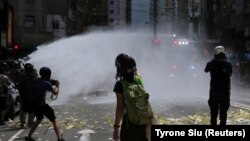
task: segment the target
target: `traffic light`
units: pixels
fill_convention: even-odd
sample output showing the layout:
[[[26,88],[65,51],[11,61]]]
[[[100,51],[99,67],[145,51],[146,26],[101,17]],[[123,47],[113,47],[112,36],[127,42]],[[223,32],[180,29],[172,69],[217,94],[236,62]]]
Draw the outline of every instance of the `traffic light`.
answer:
[[[14,50],[19,50],[20,49],[20,45],[16,44],[14,44],[13,47]]]
[[[12,52],[14,52],[12,54],[14,58],[18,58],[20,54],[20,45],[18,44],[13,44],[11,48],[12,48]]]
[[[152,42],[154,45],[160,45],[161,42],[159,38],[154,38]]]

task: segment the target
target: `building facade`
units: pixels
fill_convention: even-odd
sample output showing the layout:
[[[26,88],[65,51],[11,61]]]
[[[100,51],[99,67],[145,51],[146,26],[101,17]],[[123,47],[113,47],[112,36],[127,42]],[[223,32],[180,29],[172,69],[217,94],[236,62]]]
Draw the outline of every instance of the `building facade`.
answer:
[[[167,29],[169,33],[176,33],[177,31],[178,15],[178,4],[177,0],[166,0],[166,11],[167,25]]]
[[[139,0],[141,1],[135,0],[131,0],[131,19],[130,26],[133,28],[137,28],[135,29],[141,28],[146,29],[151,26],[152,15],[150,15],[154,13],[152,13],[153,1],[151,0]]]
[[[11,47],[13,43],[12,41],[13,39],[13,7],[8,3],[6,1],[0,0],[0,31],[0,36],[1,38],[0,43],[1,47]]]
[[[188,12],[188,1],[178,0],[156,0],[157,2],[156,12],[157,32],[161,32],[170,34],[174,34],[186,36],[188,31],[188,25],[189,21]]]
[[[128,12],[131,7],[131,0],[108,0],[108,25],[113,28],[121,28],[126,26],[129,22],[130,12]]]
[[[0,0],[0,35],[0,60],[5,60],[9,58],[12,52],[13,44],[13,9],[12,5],[11,5],[7,2],[3,0]]]
[[[201,13],[202,9],[201,11],[202,7],[201,9],[202,3],[201,5],[201,0],[188,0],[188,14],[190,23],[189,26],[189,35],[192,39],[197,40],[200,38],[202,33],[201,34],[200,27]]]
[[[103,30],[107,28],[108,28],[109,20],[108,22],[109,12],[110,12],[108,8],[109,2],[109,0],[78,0],[77,3],[77,19],[76,17],[77,23],[77,28],[80,33],[92,30],[98,29]],[[116,3],[113,1],[110,3],[114,5]],[[115,13],[114,11],[111,12]]]
[[[20,45],[20,48],[25,49],[29,49],[46,42],[53,41],[60,38],[72,35],[76,33],[75,24],[75,14],[76,0],[19,0],[8,0],[13,5],[14,9],[14,28],[15,32],[14,37],[14,42]]]
[[[178,0],[177,3],[178,1],[177,16],[177,34],[183,35],[184,36],[188,36],[188,26],[190,22],[189,20],[188,9],[188,1],[186,0]]]

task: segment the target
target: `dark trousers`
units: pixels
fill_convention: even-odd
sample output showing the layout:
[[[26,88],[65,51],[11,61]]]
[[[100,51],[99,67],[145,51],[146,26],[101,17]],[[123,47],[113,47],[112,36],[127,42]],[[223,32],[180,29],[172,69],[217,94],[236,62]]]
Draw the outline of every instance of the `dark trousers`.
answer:
[[[210,124],[213,125],[217,125],[217,118],[219,114],[220,121],[220,125],[226,125],[227,117],[227,113],[230,106],[230,93],[228,92],[222,92],[210,91],[210,97],[208,101],[208,102],[210,109],[211,115],[210,120]]]
[[[123,119],[122,127],[121,125],[120,137],[120,141],[148,141],[146,137],[146,125],[138,125],[132,124],[125,116]]]

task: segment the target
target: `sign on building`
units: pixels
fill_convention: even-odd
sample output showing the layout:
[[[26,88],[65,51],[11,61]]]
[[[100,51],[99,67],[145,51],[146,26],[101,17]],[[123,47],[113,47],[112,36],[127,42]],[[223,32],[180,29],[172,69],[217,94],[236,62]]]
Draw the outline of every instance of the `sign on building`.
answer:
[[[13,35],[12,34],[13,30],[12,32],[13,28],[12,30],[13,26],[12,24],[13,20],[13,15],[12,10],[10,7],[8,10],[8,21],[7,26],[8,26],[7,30],[8,32],[8,36],[7,40],[8,46],[11,46],[12,44],[12,37]]]
[[[7,39],[6,34],[5,32],[1,32],[1,45],[2,47],[6,47],[7,46],[6,39]]]

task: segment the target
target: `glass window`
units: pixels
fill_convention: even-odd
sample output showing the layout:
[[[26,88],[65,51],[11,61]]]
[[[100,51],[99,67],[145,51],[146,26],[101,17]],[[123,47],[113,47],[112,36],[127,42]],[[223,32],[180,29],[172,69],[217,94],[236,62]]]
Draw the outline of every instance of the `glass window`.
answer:
[[[114,10],[110,10],[110,14],[113,14],[114,12]]]
[[[55,29],[58,30],[59,28],[59,21],[56,21],[52,22],[52,26],[54,30]]]
[[[109,3],[111,6],[114,5],[114,1],[110,1],[110,3]]]
[[[110,23],[113,23],[114,21],[114,19],[112,18],[110,18]]]
[[[25,21],[24,25],[26,28],[30,28],[35,26],[35,17],[33,16],[25,16]]]

